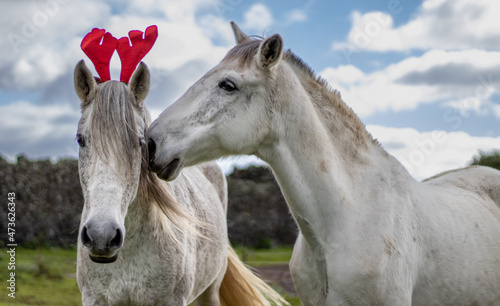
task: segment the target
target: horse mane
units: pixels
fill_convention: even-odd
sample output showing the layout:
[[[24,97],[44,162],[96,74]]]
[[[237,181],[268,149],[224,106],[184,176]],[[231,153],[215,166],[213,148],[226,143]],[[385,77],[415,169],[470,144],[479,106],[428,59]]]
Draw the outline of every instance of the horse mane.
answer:
[[[323,78],[315,74],[311,67],[289,49],[283,53],[282,59],[289,64],[296,73],[301,75],[300,80],[308,94],[311,96],[315,106],[327,125],[331,126],[333,115],[334,113],[346,117],[349,124],[347,127],[353,131],[355,136],[353,140],[363,146],[368,140],[380,145],[368,132],[365,126],[351,108],[343,101],[339,92],[331,87],[331,85]],[[250,67],[255,61],[255,57],[258,52],[260,44],[264,38],[256,36],[251,36],[249,40],[243,42],[237,45],[228,52],[222,62],[236,61],[240,67]],[[319,93],[325,99],[317,99]]]
[[[132,97],[124,84],[114,81],[110,81],[97,86],[97,91],[94,99],[90,125],[90,142],[95,153],[106,163],[113,166],[115,171],[120,175],[131,175],[131,170],[135,159],[134,152],[139,145],[138,136],[136,132],[136,124],[133,109]],[[111,163],[110,158],[116,159],[117,163]]]
[[[136,151],[140,144],[139,136],[137,132],[137,125],[134,114],[134,108],[142,111],[146,114],[144,135],[146,135],[146,130],[151,121],[148,112],[135,102],[133,95],[126,85],[117,81],[109,81],[98,85],[94,101],[90,125],[90,139],[93,149],[104,162],[114,167],[114,171],[119,175],[129,176],[134,162],[137,158]],[[174,228],[186,233],[197,231],[191,224],[197,225],[201,222],[186,212],[184,207],[177,201],[168,183],[162,181],[153,173],[149,171],[147,158],[148,154],[146,145],[142,145],[140,178],[137,196],[140,200],[139,205],[154,202],[163,213],[171,222],[162,222],[164,226],[172,239],[177,242],[176,235],[174,235]],[[115,162],[111,163],[111,157]]]

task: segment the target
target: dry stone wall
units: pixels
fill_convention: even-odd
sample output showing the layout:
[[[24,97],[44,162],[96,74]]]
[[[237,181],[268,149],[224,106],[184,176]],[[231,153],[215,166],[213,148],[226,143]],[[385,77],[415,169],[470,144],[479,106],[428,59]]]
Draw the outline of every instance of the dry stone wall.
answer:
[[[49,160],[30,160],[20,155],[15,164],[9,163],[0,156],[0,200],[5,204],[0,207],[0,247],[7,245],[7,194],[15,192],[16,214],[15,237],[18,245],[29,247],[51,246],[64,247],[71,247],[76,245],[78,229],[83,202],[78,173],[78,161],[74,159],[64,159],[54,163]],[[282,245],[293,244],[297,234],[297,229],[284,200],[271,172],[265,168],[252,167],[245,170],[236,170],[228,178],[229,198],[228,227],[231,243],[252,247],[269,247],[273,245]]]

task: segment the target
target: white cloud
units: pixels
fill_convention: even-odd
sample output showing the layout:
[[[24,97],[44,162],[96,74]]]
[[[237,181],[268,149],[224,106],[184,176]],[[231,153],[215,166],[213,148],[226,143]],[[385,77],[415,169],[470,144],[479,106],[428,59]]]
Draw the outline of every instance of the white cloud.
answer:
[[[227,175],[231,174],[235,168],[241,169],[245,169],[251,166],[268,166],[268,164],[262,160],[255,156],[251,155],[252,156],[246,155],[240,156],[235,156],[218,159],[216,162],[221,168],[223,172]]]
[[[323,77],[332,82],[332,84],[347,84],[347,85],[359,82],[366,77],[362,71],[356,67],[351,65],[341,65],[336,68],[332,68],[328,67],[320,73]]]
[[[500,65],[492,65],[492,63],[500,63],[500,52],[491,52],[480,50],[448,51],[431,50],[418,57],[410,57],[367,75],[352,65],[341,66],[334,68],[330,67],[325,69],[320,73],[335,89],[339,90],[343,98],[361,117],[365,117],[388,110],[396,111],[413,109],[422,103],[434,103],[448,100],[447,106],[458,107],[459,104],[449,101],[468,101],[469,105],[481,106],[483,110],[490,111],[494,105],[491,101],[492,95],[499,94],[500,84]]]
[[[307,16],[304,10],[299,9],[295,9],[286,14],[285,24],[289,24],[303,22],[307,20]]]
[[[77,126],[80,114],[77,102],[75,106],[67,105],[35,105],[25,101],[19,101],[4,106],[0,106],[0,133],[2,136],[2,153],[12,160],[15,155],[22,152],[27,154],[31,157],[64,156],[77,156],[78,152],[74,142]]]
[[[466,166],[471,162],[474,155],[477,155],[479,150],[488,152],[494,149],[500,149],[500,137],[473,137],[464,132],[459,131],[449,132],[440,131],[422,132],[409,128],[393,128],[374,125],[368,125],[367,129],[373,136],[379,140],[386,151],[392,155],[402,163],[415,179],[421,180],[447,170],[458,168]]]
[[[104,28],[117,37],[127,36],[129,31],[133,29],[143,30],[152,23],[159,26],[159,37],[154,47],[145,59],[149,65],[169,70],[178,68],[190,61],[203,59],[213,65],[219,61],[233,44],[230,34],[230,27],[227,21],[223,39],[215,46],[211,39],[222,27],[224,20],[218,17],[201,17],[201,27],[194,16],[201,8],[213,6],[213,0],[168,1],[150,0],[147,5],[140,1],[132,1],[128,3],[115,3],[118,11],[109,4],[94,0],[83,2],[71,0],[58,0],[36,1],[13,1],[9,7],[9,13],[0,20],[0,48],[5,51],[0,59],[0,88],[6,90],[41,89],[73,69],[77,61],[82,58],[86,58],[89,68],[96,72],[80,48],[80,43],[86,33],[94,27]],[[112,77],[119,78],[120,61],[116,52],[111,61]]]
[[[336,42],[331,46],[336,50],[343,50],[349,52],[365,50],[378,51],[402,51],[412,49],[421,49],[425,50],[434,48],[454,50],[461,49],[467,49],[471,47],[482,48],[489,50],[500,50],[500,29],[497,25],[500,12],[500,2],[488,0],[457,0],[453,1],[431,0],[425,0],[415,17],[402,26],[394,27],[392,14],[396,14],[405,9],[403,4],[393,11],[389,6],[386,12],[371,12],[363,14],[354,11],[351,16],[352,27],[348,34],[345,42]]]
[[[3,129],[20,132],[23,137],[24,133],[33,135],[34,137],[39,138],[47,137],[53,135],[57,136],[64,132],[64,128],[68,128],[70,126],[60,125],[61,130],[54,130],[50,123],[61,118],[79,118],[79,111],[68,105],[59,105],[37,106],[25,101],[21,101],[3,106],[0,106],[0,115]],[[9,133],[1,133],[4,135]],[[74,129],[76,132],[76,125]],[[67,124],[68,122],[63,123]]]
[[[221,18],[214,15],[206,15],[199,19],[198,23],[202,30],[205,35],[214,41],[217,41],[223,44],[224,46],[231,47],[235,45],[235,40],[232,29],[227,21]]]
[[[462,99],[458,100],[450,101],[444,104],[444,106],[457,110],[461,117],[469,117],[471,113],[478,115],[483,116],[488,114],[488,109],[495,105],[491,103],[485,103],[481,99],[468,98],[466,99]]]
[[[115,0],[116,2],[115,6],[122,7],[126,6],[125,15],[140,15],[144,17],[148,17],[160,14],[163,15],[162,19],[168,22],[174,22],[178,23],[191,22],[195,20],[195,14],[202,9],[207,8],[215,7],[218,1],[210,0],[171,0],[167,1],[159,0],[137,0],[119,1]]]
[[[492,104],[491,109],[497,118],[500,118],[500,105],[496,104]]]
[[[42,87],[57,79],[75,63],[79,42],[76,38],[84,31],[104,20],[110,9],[99,1],[78,2],[74,1],[50,0],[48,1],[16,1],[9,4],[9,11],[3,14],[4,18],[0,20],[0,47],[3,51],[0,61],[0,88],[11,89],[27,88],[32,89]]]
[[[272,25],[274,22],[272,15],[269,9],[264,5],[259,3],[253,5],[244,15],[244,22],[242,27],[248,30],[252,30],[258,32],[262,32]]]
[[[176,69],[168,70],[155,66],[149,67],[151,72],[151,84],[150,91],[146,100],[146,104],[150,110],[153,119],[156,119],[161,112],[177,99],[194,83],[212,67],[206,60],[193,60]]]
[[[134,29],[143,30],[152,23],[158,25],[159,36],[155,46],[145,59],[152,73],[152,87],[148,100],[152,105],[153,112],[158,113],[165,108],[211,67],[221,60],[234,41],[229,23],[221,17],[210,15],[214,0],[185,0],[166,3],[159,0],[118,2],[105,2],[93,0],[82,2],[71,0],[56,0],[38,1],[12,1],[0,22],[0,47],[4,51],[0,60],[0,91],[26,93],[31,102],[2,101],[0,108],[0,128],[2,153],[11,158],[22,151],[32,157],[49,156],[75,155],[74,139],[78,118],[78,102],[72,84],[72,72],[78,60],[84,58],[89,68],[97,75],[92,64],[80,48],[81,39],[94,27],[104,28],[117,37],[127,36],[129,31]],[[115,53],[111,62],[111,77],[118,80],[121,67],[119,56]],[[62,101],[72,103],[73,108],[61,105]],[[200,10],[208,7],[205,13],[197,15]],[[217,32],[220,38],[214,43]],[[14,44],[8,38],[14,36]]]

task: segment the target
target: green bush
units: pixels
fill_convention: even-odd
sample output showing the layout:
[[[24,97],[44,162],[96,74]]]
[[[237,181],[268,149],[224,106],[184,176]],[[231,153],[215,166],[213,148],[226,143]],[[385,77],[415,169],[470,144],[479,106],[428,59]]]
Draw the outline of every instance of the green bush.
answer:
[[[479,154],[473,157],[473,161],[469,164],[472,165],[479,165],[491,167],[500,170],[500,151],[496,150],[492,150],[494,151],[488,152],[479,151]]]

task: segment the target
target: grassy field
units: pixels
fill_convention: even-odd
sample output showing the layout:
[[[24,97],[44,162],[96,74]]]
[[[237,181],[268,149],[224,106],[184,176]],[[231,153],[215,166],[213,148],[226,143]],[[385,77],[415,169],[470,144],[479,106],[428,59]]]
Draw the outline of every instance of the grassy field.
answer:
[[[270,249],[260,249],[258,250],[241,247],[234,247],[235,251],[244,262],[252,266],[261,266],[279,264],[287,264],[290,260],[292,253],[292,247],[278,247]]]
[[[16,248],[15,265],[16,290],[15,299],[8,296],[9,291],[6,286],[1,286],[0,305],[81,305],[81,296],[75,279],[76,267],[76,250],[50,249],[36,250],[20,248]],[[2,247],[0,255],[0,270],[1,279],[3,284],[7,284],[10,277],[9,272],[7,268],[10,257],[5,248]]]
[[[15,268],[16,287],[15,300],[7,295],[11,292],[7,289],[10,270],[7,269],[10,258],[6,248],[0,248],[0,274],[2,285],[0,291],[0,306],[7,305],[66,305],[70,306],[81,305],[81,298],[75,277],[76,269],[76,249],[39,249],[35,250],[17,247],[15,258]],[[261,266],[286,263],[290,260],[292,248],[278,248],[270,250],[254,250],[243,248],[236,248],[238,255],[251,266]],[[284,296],[293,305],[300,305],[299,300],[294,296]],[[284,293],[280,288],[276,288],[280,293]]]

